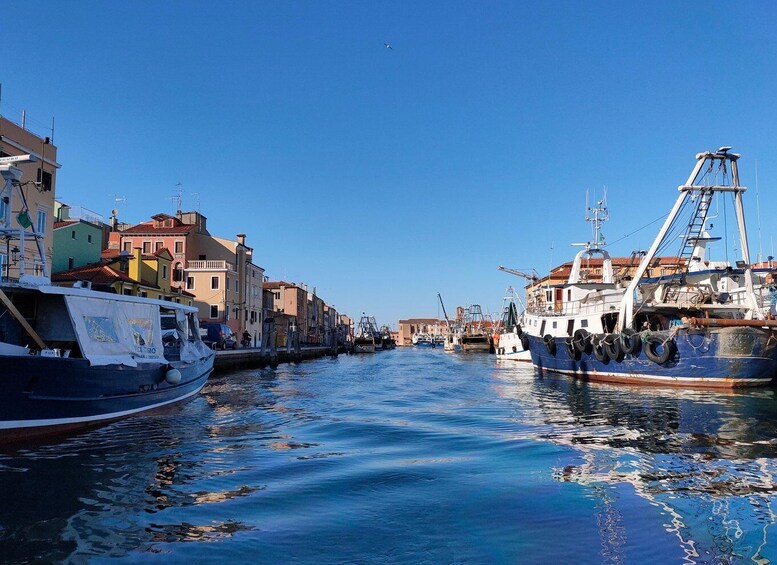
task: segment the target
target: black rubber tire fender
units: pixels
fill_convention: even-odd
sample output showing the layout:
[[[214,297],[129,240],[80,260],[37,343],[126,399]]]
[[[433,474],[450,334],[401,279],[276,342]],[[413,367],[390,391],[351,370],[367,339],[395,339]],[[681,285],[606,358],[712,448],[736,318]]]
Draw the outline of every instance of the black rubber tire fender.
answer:
[[[621,350],[622,350],[624,354],[632,355],[634,357],[638,357],[640,353],[642,342],[640,334],[631,328],[625,328],[621,333],[619,338]]]
[[[645,341],[644,351],[647,358],[657,364],[664,364],[674,357],[677,349],[674,339],[665,340],[658,336],[649,336]]]
[[[529,340],[527,334],[523,333],[522,333],[520,337],[522,348],[526,351],[530,350],[529,349]]]
[[[579,360],[581,355],[575,346],[573,337],[569,337],[569,339],[565,341],[565,345],[569,358],[575,360]]]
[[[594,357],[599,361],[603,363],[608,363],[610,359],[606,350],[603,343],[604,335],[597,334],[593,337],[592,342],[592,352]]]
[[[610,359],[618,362],[623,359],[624,355],[620,342],[619,335],[617,334],[606,334],[602,341],[602,346]]]
[[[592,340],[591,335],[587,330],[580,328],[574,332],[572,341],[576,350],[581,354],[591,354],[592,348]]]
[[[555,355],[556,351],[556,346],[555,339],[551,334],[547,334],[542,338],[548,351],[551,355]]]

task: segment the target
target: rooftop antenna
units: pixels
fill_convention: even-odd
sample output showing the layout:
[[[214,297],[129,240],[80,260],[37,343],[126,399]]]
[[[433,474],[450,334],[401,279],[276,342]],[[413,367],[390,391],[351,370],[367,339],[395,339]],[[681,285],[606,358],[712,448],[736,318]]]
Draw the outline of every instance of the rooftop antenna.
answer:
[[[182,211],[182,195],[183,191],[182,187],[184,187],[180,181],[175,185],[176,189],[174,196],[170,197],[171,202],[176,206],[175,214],[180,214]]]
[[[199,212],[200,210],[200,194],[197,192],[193,192],[195,193],[191,193],[191,195],[194,199],[195,203],[195,211]]]
[[[119,204],[125,204],[126,202],[126,196],[123,195],[121,196],[114,194],[114,203],[116,208],[117,208]]]

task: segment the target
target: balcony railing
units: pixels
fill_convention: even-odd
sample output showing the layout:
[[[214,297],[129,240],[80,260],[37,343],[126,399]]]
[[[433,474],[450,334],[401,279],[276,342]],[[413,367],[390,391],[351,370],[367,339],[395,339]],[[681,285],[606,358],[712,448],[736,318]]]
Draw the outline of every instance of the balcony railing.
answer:
[[[224,270],[234,271],[234,265],[224,260],[197,260],[195,261],[188,261],[188,265],[187,270],[203,270],[207,271]]]

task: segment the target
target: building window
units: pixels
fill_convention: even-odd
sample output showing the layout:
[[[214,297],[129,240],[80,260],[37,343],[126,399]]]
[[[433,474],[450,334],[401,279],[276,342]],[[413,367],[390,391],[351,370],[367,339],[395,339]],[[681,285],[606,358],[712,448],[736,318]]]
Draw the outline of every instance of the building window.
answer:
[[[274,298],[278,300],[280,300],[281,297],[280,292],[274,292]]]
[[[195,281],[194,277],[190,276],[188,276],[186,280],[187,282],[187,289],[191,290],[195,288]]]
[[[167,279],[168,275],[168,269],[167,265],[162,265],[162,279],[165,280]]]
[[[123,292],[124,295],[131,296],[132,294],[132,290],[130,289],[125,288]]]
[[[151,248],[151,242],[149,241],[144,241],[142,244],[142,250],[143,254],[150,254]]]
[[[226,290],[229,291],[230,289],[230,278],[228,277],[225,278],[226,282]]]
[[[2,197],[4,198],[0,198],[0,218],[4,223],[7,210],[7,201],[8,197]]]
[[[175,253],[178,254],[183,253],[183,242],[181,241],[175,241],[174,245]]]
[[[76,232],[75,230],[71,230],[71,239],[75,240],[76,238]]]
[[[127,261],[120,261],[119,266],[119,271],[122,272],[127,272]]]
[[[212,319],[214,319],[218,318],[218,305],[210,305],[210,316],[208,316]]]
[[[140,296],[146,298],[148,297],[148,295],[146,291],[140,291]]]
[[[37,227],[36,231],[40,234],[45,234],[46,222],[46,216],[47,216],[45,211],[39,210],[37,214]]]
[[[73,257],[69,257],[68,260],[68,269],[73,269],[74,265],[74,259]]]
[[[219,277],[217,276],[212,276],[211,279],[211,289],[219,289]]]
[[[37,175],[37,181],[40,185],[41,192],[52,191],[52,173],[45,171],[39,167]]]
[[[238,293],[239,293],[239,282],[237,279],[235,282],[235,292]]]
[[[181,282],[183,279],[183,272],[182,265],[181,263],[177,263],[173,269],[173,281],[176,282]]]
[[[123,246],[123,250],[128,253],[130,253],[132,249],[132,242],[128,240],[129,241],[124,241]]]
[[[87,234],[87,241],[90,245],[93,241],[92,240],[92,236],[91,234]]]
[[[155,244],[155,251],[157,251],[161,250],[164,244],[163,241],[156,241]]]

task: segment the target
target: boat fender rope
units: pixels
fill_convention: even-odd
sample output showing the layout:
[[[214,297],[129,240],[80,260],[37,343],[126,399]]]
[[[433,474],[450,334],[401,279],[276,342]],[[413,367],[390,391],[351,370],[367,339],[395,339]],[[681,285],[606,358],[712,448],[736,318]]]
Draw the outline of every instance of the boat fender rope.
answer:
[[[599,361],[605,364],[609,362],[609,358],[608,353],[604,346],[604,335],[598,334],[593,337],[592,342],[592,351],[595,358]]]
[[[619,344],[624,354],[631,355],[638,358],[642,344],[641,336],[632,328],[625,328],[621,333],[619,337]]]
[[[548,351],[551,355],[555,355],[556,351],[556,346],[554,337],[550,334],[546,334],[543,338],[545,344]]]

